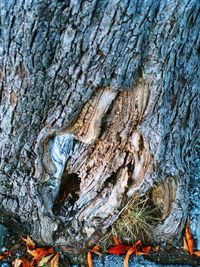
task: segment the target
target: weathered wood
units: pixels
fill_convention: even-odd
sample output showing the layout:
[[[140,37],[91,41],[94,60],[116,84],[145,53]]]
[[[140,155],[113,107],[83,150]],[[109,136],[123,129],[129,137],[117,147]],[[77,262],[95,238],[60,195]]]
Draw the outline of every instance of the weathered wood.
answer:
[[[0,198],[3,217],[7,217],[8,212],[30,227],[33,237],[42,242],[79,246],[91,239],[98,239],[116,219],[121,209],[129,199],[137,193],[142,195],[151,190],[155,183],[162,181],[165,185],[160,187],[159,197],[154,193],[155,203],[163,203],[163,222],[157,226],[156,231],[159,238],[174,238],[180,235],[187,215],[188,205],[188,186],[190,179],[190,170],[191,150],[198,135],[198,90],[200,86],[200,37],[199,33],[200,21],[200,4],[198,0],[168,1],[123,1],[119,0],[93,1],[58,1],[3,0],[1,16],[2,23],[1,40],[3,45],[1,51],[1,101],[0,110],[1,122],[0,145],[1,158],[0,169]],[[61,205],[62,195],[66,190],[68,195]],[[166,195],[171,199],[165,203]]]

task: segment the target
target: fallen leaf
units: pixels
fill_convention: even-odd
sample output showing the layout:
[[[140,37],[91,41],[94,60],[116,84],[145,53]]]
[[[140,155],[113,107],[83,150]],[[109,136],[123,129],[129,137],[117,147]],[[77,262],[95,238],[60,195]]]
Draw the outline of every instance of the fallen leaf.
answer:
[[[14,267],[33,267],[34,265],[34,263],[29,261],[28,260],[24,258],[19,258],[21,259],[15,259],[14,263]]]
[[[145,254],[148,254],[152,251],[157,251],[157,249],[156,249],[151,246],[146,246],[142,248],[142,252]]]
[[[28,249],[28,253],[32,255],[36,261],[40,261],[41,259],[49,254],[53,254],[54,252],[54,251],[53,247],[49,247],[51,248],[37,248],[33,250]]]
[[[148,253],[143,252],[139,251],[135,254],[138,255],[148,255]]]
[[[89,251],[92,252],[100,256],[102,256],[104,255],[100,252],[101,250],[100,246],[96,245],[93,247],[94,248]]]
[[[149,251],[157,251],[158,249],[151,246],[147,246],[143,247],[142,242],[143,241],[139,240],[127,251],[124,261],[124,267],[128,267],[128,265],[129,259],[132,254],[137,255],[147,255],[151,252]]]
[[[95,245],[92,250],[98,251],[102,250],[101,249],[99,245]]]
[[[200,251],[195,251],[194,254],[195,256],[200,257]]]
[[[58,267],[59,259],[59,253],[57,253],[53,258],[51,261],[51,267]]]
[[[55,254],[50,254],[50,255],[43,257],[40,261],[38,265],[38,267],[41,267],[50,261],[50,260],[54,255]]]
[[[187,242],[185,236],[183,239],[183,248],[185,251],[189,251]]]
[[[136,247],[141,247],[142,245],[142,241],[140,240],[138,240],[135,244]]]
[[[124,267],[128,267],[128,264],[130,256],[134,253],[136,253],[136,247],[135,246],[131,246],[133,247],[129,248],[129,250],[128,250],[124,259]]]
[[[88,267],[93,267],[92,254],[90,250],[87,254]]]
[[[0,255],[0,261],[4,258],[12,255],[11,254],[11,253],[7,251],[3,253]]]
[[[186,228],[186,239],[188,247],[189,254],[192,255],[193,255],[194,251],[194,242],[192,234],[190,228],[190,221],[188,216],[188,218]]]
[[[109,248],[108,251],[109,253],[117,255],[121,255],[126,253],[131,247],[131,246],[126,245],[122,244],[120,245],[118,245],[114,247]]]
[[[31,250],[35,249],[36,245],[35,244],[29,236],[26,237],[28,238],[21,237],[23,241],[25,241],[27,248],[31,249]]]

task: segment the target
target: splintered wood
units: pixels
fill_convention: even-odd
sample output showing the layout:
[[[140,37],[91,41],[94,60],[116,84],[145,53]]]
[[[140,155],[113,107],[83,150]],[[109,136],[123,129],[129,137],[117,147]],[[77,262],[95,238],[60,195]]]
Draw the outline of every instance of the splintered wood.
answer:
[[[83,233],[90,237],[93,235],[97,227],[101,224],[103,228],[108,228],[116,217],[122,205],[122,199],[128,201],[139,190],[141,194],[149,186],[146,181],[153,171],[153,158],[150,152],[148,143],[138,128],[138,126],[142,119],[147,105],[148,91],[147,86],[139,82],[138,85],[134,90],[118,93],[108,88],[98,90],[88,103],[86,103],[74,124],[67,128],[63,134],[59,136],[59,144],[55,145],[58,139],[51,140],[51,159],[45,162],[50,175],[45,186],[51,185],[51,191],[55,202],[56,192],[63,191],[57,187],[63,182],[62,176],[68,176],[75,173],[80,180],[80,188],[78,191],[78,198],[73,201],[70,197],[69,191],[65,193],[70,198],[66,198],[60,215],[73,221],[75,216],[81,223]],[[73,209],[73,218],[70,218],[71,209]],[[69,201],[74,203],[70,209]],[[52,158],[54,165],[49,164]],[[56,165],[57,170],[52,173]],[[65,144],[64,140],[71,143]],[[70,227],[66,227],[67,232]]]

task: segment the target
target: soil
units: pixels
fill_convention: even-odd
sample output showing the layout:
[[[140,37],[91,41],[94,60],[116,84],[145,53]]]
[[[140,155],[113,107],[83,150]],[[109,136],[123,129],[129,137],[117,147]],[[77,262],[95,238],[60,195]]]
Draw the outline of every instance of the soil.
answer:
[[[159,248],[158,252],[153,252],[143,258],[149,261],[156,263],[158,267],[163,265],[167,266],[170,265],[178,265],[187,266],[185,265],[194,266],[200,266],[200,257],[191,256],[186,252],[182,249],[181,244],[175,247],[173,246],[165,246]],[[12,266],[12,262],[13,262],[15,258],[19,257],[24,256],[28,258],[30,257],[26,251],[26,247],[24,243],[19,236],[17,240],[15,235],[14,237],[11,236],[7,238],[7,243],[6,247],[1,247],[1,251],[9,250],[12,255],[2,260],[0,267],[7,266]],[[85,255],[74,255],[61,252],[61,258],[60,267],[66,267],[71,266],[70,261],[76,262],[81,260],[82,264],[81,266],[88,266],[83,263],[86,259]],[[98,257],[96,257],[97,261],[97,267],[98,265]],[[121,257],[115,256],[116,259]],[[147,265],[141,265],[144,266],[149,266]],[[7,235],[7,230],[6,233]]]
[[[174,248],[170,247],[172,248],[167,248],[164,250],[163,251],[161,250],[155,253],[151,253],[151,254],[144,257],[146,259],[150,261],[154,262],[158,264],[165,265],[183,265],[183,266],[187,265],[196,266],[200,266],[200,257],[192,256],[191,256],[186,252],[180,249]]]

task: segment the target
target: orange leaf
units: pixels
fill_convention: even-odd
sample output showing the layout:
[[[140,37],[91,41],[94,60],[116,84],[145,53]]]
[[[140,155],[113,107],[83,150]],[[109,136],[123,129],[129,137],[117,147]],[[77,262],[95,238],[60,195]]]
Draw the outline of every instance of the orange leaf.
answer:
[[[46,265],[54,255],[55,254],[52,254],[48,255],[42,258],[39,262],[38,267],[42,267],[45,263]]]
[[[130,256],[134,253],[136,253],[136,247],[135,246],[131,246],[133,247],[129,248],[129,250],[128,250],[124,259],[124,267],[128,267],[128,264]]]
[[[11,254],[11,253],[7,251],[8,252],[4,252],[4,253],[0,255],[0,261],[4,258],[12,255]]]
[[[92,254],[90,250],[87,254],[88,267],[93,267]]]
[[[51,267],[58,267],[59,257],[59,253],[57,253],[53,258],[51,261]]]
[[[29,236],[26,237],[28,238],[21,237],[24,242],[25,240],[27,248],[32,249],[30,250],[35,249],[35,244]]]
[[[117,237],[116,236],[112,236],[114,242],[116,246],[119,245],[123,244],[122,243],[121,239],[120,239]]]
[[[194,251],[194,242],[190,228],[190,221],[188,216],[188,218],[186,228],[186,239],[188,247],[188,248],[190,255],[193,255]]]
[[[195,251],[194,254],[195,256],[200,257],[200,251]]]
[[[28,249],[28,253],[32,255],[36,261],[39,261],[44,257],[49,254],[53,254],[54,252],[54,251],[53,247],[49,247],[51,248],[37,248],[33,250]]]
[[[149,254],[150,251],[156,251],[156,249],[151,246],[145,246],[144,248],[143,246],[142,252],[146,254]]]
[[[148,255],[148,253],[138,251],[136,254],[137,255]]]
[[[135,244],[136,247],[140,247],[139,246],[141,247],[142,245],[142,241],[140,240],[138,240]]]
[[[93,249],[93,250],[100,251],[101,250],[100,246],[96,245],[95,245]]]
[[[120,244],[122,245],[114,246],[116,247],[111,247],[108,251],[109,253],[117,255],[121,255],[126,253],[131,247],[131,246]]]
[[[29,262],[28,260],[24,258],[19,258],[21,259],[15,259],[14,263],[14,267],[21,267],[19,266],[28,267],[33,267],[33,265],[34,267],[33,262]]]
[[[101,250],[100,246],[96,245],[95,245],[93,249],[91,250],[90,251],[100,256],[104,256],[103,255],[100,251]]]
[[[185,236],[183,239],[183,248],[185,251],[189,251],[187,242]]]

